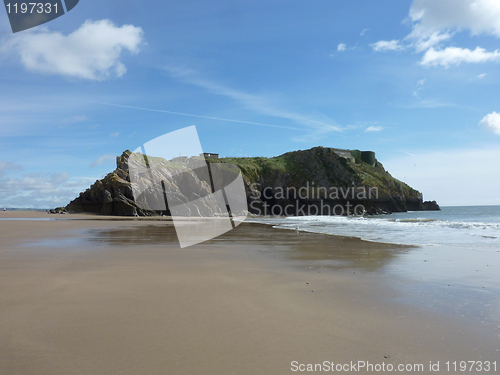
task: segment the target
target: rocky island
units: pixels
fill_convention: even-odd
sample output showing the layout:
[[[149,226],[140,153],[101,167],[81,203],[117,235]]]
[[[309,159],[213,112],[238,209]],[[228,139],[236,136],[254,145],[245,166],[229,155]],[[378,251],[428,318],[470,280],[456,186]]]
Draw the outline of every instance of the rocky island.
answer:
[[[436,201],[424,202],[420,192],[391,176],[371,151],[347,150],[322,147],[316,147],[311,149],[289,152],[276,157],[218,158],[218,155],[208,154],[193,158],[177,158],[169,161],[159,158],[147,157],[156,164],[183,173],[160,173],[157,186],[147,187],[156,192],[155,200],[163,200],[165,192],[173,194],[179,202],[191,202],[198,197],[210,197],[213,189],[209,181],[205,180],[196,169],[190,168],[194,159],[206,158],[208,165],[232,164],[240,170],[243,178],[249,213],[255,215],[284,215],[289,216],[315,214],[342,215],[380,214],[411,211],[440,210]],[[97,181],[64,208],[58,208],[52,212],[86,212],[106,215],[129,216],[151,216],[170,213],[168,206],[160,211],[157,204],[146,201],[136,202],[133,192],[134,184],[131,179],[129,166],[140,161],[145,156],[127,151],[117,158],[117,168],[102,179]],[[203,209],[197,207],[191,212],[191,216],[206,216],[205,212],[218,215],[216,204],[208,199],[203,202]],[[189,185],[189,195],[181,187]]]

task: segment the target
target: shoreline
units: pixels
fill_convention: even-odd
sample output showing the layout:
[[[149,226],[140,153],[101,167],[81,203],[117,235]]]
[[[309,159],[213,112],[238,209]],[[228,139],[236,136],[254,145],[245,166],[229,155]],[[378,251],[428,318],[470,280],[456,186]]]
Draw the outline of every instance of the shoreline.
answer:
[[[0,345],[0,373],[68,374],[204,373],[245,374],[264,373],[291,374],[291,362],[306,363],[365,361],[373,363],[424,363],[427,367],[430,361],[491,360],[498,357],[498,337],[478,324],[396,301],[402,294],[395,288],[388,288],[387,266],[412,250],[384,244],[368,243],[352,238],[279,230],[266,225],[243,224],[222,236],[202,244],[184,249],[177,247],[173,226],[164,221],[133,220],[119,221],[86,218],[82,220],[20,221],[0,221],[2,240],[0,247],[0,333],[4,339]]]
[[[91,213],[81,213],[51,214],[40,211],[9,211],[5,212],[0,212],[0,221],[9,220],[27,220],[66,221],[109,221],[132,222],[136,221],[141,222],[173,222],[172,216],[141,216],[137,217],[125,216],[109,216]],[[367,239],[355,236],[350,236],[326,233],[322,233],[299,229],[299,232],[317,235],[323,235],[341,238],[348,238],[358,240],[362,242],[380,244],[399,247],[418,247],[418,245],[398,244]],[[296,230],[292,228],[275,228],[273,224],[244,220],[243,222],[247,224],[267,226],[277,230]],[[203,217],[199,218],[185,217],[187,218],[177,217],[176,219],[180,221],[205,220],[219,220],[219,218],[207,218]],[[260,219],[260,217],[250,218],[253,219]]]

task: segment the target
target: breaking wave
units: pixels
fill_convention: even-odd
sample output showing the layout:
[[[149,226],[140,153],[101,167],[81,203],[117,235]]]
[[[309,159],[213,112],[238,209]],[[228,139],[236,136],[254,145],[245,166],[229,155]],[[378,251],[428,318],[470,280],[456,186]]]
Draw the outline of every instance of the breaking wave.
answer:
[[[500,206],[485,206],[484,213],[477,209],[472,214],[470,208],[445,208],[441,211],[435,212],[412,212],[370,217],[314,216],[290,217],[270,217],[246,220],[272,225],[277,228],[336,235],[356,237],[366,240],[398,244],[436,246],[447,245],[471,247],[475,248],[500,250]],[[498,207],[494,211],[492,207]]]

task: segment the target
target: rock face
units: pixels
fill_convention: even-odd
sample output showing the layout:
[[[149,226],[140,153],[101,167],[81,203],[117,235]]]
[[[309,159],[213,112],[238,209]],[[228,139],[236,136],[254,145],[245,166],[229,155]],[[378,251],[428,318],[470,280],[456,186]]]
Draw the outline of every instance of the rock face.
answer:
[[[125,151],[122,156],[117,158],[117,169],[113,172],[108,174],[101,180],[97,180],[90,188],[83,192],[66,206],[66,211],[74,213],[79,213],[84,212],[105,215],[130,216],[137,216],[141,213],[144,217],[155,213],[138,209],[133,196],[132,189],[128,175],[128,168],[125,160],[130,155],[130,151]]]
[[[240,168],[243,177],[249,211],[256,215],[284,215],[288,216],[325,214],[329,215],[348,214],[377,214],[409,211],[440,210],[436,202],[423,202],[421,193],[402,182],[392,177],[376,159],[374,152],[362,152],[354,150],[351,155],[343,156],[331,148],[317,147],[308,150],[290,152],[274,158],[231,158],[209,159],[209,163],[230,163]],[[163,181],[161,185],[155,184],[134,176],[136,184],[132,184],[129,172],[129,164],[139,163],[142,156],[126,151],[117,160],[116,170],[94,184],[66,207],[67,212],[89,212],[107,215],[132,216],[147,216],[170,213],[165,204],[165,193],[169,193],[169,197],[174,197],[180,203],[186,203],[198,199],[201,203],[191,209],[191,216],[212,216],[220,214],[215,201],[211,199],[211,185],[195,170],[190,170],[159,158],[149,158],[150,162],[168,166],[168,170],[176,172],[161,172],[161,168],[154,173],[160,173],[154,180]],[[150,192],[139,196],[136,203],[132,189],[137,189],[137,183],[142,186],[141,190]],[[189,166],[190,161],[186,160],[183,164]]]
[[[287,216],[324,214],[328,215],[344,213],[359,214],[363,208],[367,214],[379,214],[397,212],[431,210],[440,209],[436,202],[423,202],[421,193],[402,182],[392,177],[376,159],[373,152],[350,151],[350,155],[345,155],[337,149],[318,147],[307,150],[290,152],[274,158],[223,158],[216,161],[236,164],[242,171],[246,186],[250,212],[257,214],[277,214],[281,212]],[[357,212],[353,210],[358,206]]]
[[[439,211],[440,209],[440,208],[436,201],[427,201],[423,202],[423,210],[428,211]]]
[[[139,165],[142,157],[127,150],[117,160],[117,168],[101,180],[97,180],[93,185],[65,207],[68,212],[77,213],[85,212],[105,215],[128,216],[154,216],[160,214],[170,214],[165,202],[165,192],[169,194],[180,203],[186,203],[200,198],[200,202],[191,207],[190,216],[212,216],[220,214],[220,210],[211,198],[211,187],[204,181],[200,180],[194,172],[185,172],[181,166],[176,166],[162,159],[156,158],[149,158],[149,163],[164,163],[169,165],[164,170],[156,169],[152,172],[160,174],[154,180],[163,182],[156,184],[151,182],[151,179],[139,178],[135,185],[131,183],[129,166],[137,166],[136,170],[140,170],[143,165]],[[137,202],[134,198],[133,189],[137,189],[139,184],[143,192],[138,197]],[[179,172],[173,177],[172,172]]]

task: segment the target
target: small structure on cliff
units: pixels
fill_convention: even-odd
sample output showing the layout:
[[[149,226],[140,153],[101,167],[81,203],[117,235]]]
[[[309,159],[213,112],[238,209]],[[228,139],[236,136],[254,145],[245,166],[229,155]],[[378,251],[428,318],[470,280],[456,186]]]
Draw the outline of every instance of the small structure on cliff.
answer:
[[[348,160],[349,162],[354,163],[355,163],[355,159],[350,150],[344,149],[332,148],[333,151],[338,155]]]
[[[207,158],[213,159],[217,159],[219,158],[219,154],[215,153],[203,153],[199,155],[206,158],[204,159],[209,159]]]
[[[373,167],[375,166],[376,161],[375,152],[371,151],[350,150],[346,149],[331,148],[336,154],[346,159],[350,162],[353,163],[361,161],[366,163]]]

